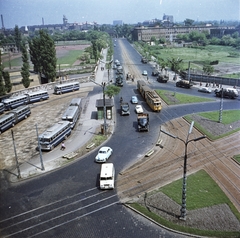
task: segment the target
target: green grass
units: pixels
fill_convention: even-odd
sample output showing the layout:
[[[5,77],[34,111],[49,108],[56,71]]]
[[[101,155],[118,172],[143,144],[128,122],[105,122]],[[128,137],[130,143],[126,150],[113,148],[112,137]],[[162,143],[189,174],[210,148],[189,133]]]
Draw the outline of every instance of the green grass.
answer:
[[[201,97],[192,96],[184,94],[172,92],[173,91],[161,90],[156,90],[156,91],[165,102],[169,105],[175,105],[179,104],[194,103],[204,102],[215,101],[212,99]]]
[[[187,210],[193,210],[220,204],[227,204],[236,217],[240,220],[240,214],[228,198],[218,186],[215,182],[204,170],[201,170],[187,177]],[[159,223],[172,229],[180,231],[199,235],[203,235],[219,237],[239,237],[239,232],[208,231],[204,230],[204,231],[198,229],[181,226],[167,220],[150,211],[146,208],[137,203],[130,204],[130,206],[144,214]],[[180,205],[182,200],[181,196],[182,194],[182,178],[169,184],[155,191],[151,192],[151,194],[159,192],[162,192],[172,199]]]
[[[240,153],[239,155],[235,155],[233,158],[240,163]]]
[[[225,125],[230,124],[239,120],[240,120],[240,110],[230,110],[226,111],[222,111],[222,123]],[[208,119],[212,121],[214,121],[218,122],[219,118],[219,111],[216,111],[212,112],[207,112],[199,113],[199,115]]]
[[[232,123],[240,120],[240,111],[238,110],[230,110],[226,111],[223,111],[222,114],[222,124],[231,126],[229,125]],[[212,134],[201,125],[197,122],[195,122],[194,125],[194,127],[198,129],[201,133],[205,135],[211,140],[216,140],[232,134],[240,130],[240,128],[234,129],[236,130],[232,130],[227,133],[216,136]],[[210,112],[198,113],[198,115],[202,116],[217,123],[218,123],[219,117],[219,111],[212,111],[214,112]],[[187,121],[191,123],[194,119],[193,120],[192,115],[187,115],[183,117],[187,120]]]
[[[68,54],[62,57],[59,57],[57,60],[57,65],[62,64],[69,64],[67,65],[72,66],[77,59],[78,61],[78,58],[85,52],[82,50],[71,50],[73,51],[68,51]]]

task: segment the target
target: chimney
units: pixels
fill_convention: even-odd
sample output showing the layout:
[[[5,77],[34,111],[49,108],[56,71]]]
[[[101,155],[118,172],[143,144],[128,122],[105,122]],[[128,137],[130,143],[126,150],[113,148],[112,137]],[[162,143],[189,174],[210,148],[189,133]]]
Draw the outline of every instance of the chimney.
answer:
[[[1,13],[1,19],[2,25],[2,29],[5,29],[4,25],[3,16]]]
[[[42,18],[42,25],[44,25],[44,18]]]

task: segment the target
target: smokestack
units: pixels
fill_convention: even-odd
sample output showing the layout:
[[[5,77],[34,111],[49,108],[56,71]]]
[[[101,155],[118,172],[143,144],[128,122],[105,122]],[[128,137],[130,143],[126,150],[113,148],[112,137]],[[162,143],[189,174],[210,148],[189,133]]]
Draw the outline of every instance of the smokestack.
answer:
[[[1,19],[2,25],[2,29],[5,29],[4,25],[3,16],[1,13]]]
[[[42,18],[42,25],[44,25],[44,18]]]

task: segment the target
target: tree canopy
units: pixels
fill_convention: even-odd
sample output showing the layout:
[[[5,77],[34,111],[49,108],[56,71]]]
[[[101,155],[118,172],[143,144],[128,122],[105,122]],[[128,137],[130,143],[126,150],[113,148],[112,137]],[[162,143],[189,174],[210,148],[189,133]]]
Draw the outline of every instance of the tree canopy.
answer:
[[[56,51],[54,41],[48,34],[46,31],[42,30],[39,31],[39,36],[34,37],[32,40],[29,40],[30,53],[30,57],[32,62],[34,66],[34,71],[38,73],[46,78],[48,82],[51,81],[55,81],[56,75],[56,62],[57,64]]]

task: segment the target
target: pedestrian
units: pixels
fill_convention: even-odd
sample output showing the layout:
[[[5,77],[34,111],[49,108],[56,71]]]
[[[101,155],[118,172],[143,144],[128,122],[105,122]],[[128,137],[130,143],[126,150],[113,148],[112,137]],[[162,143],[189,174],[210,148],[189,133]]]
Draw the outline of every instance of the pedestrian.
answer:
[[[65,148],[65,145],[63,141],[61,145],[61,150],[65,150],[66,146]]]

